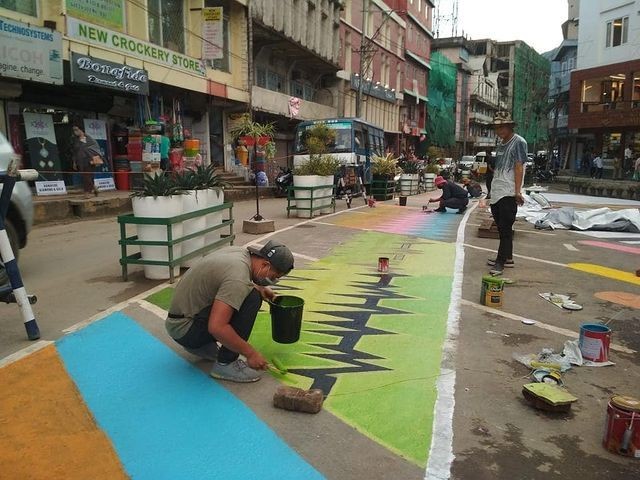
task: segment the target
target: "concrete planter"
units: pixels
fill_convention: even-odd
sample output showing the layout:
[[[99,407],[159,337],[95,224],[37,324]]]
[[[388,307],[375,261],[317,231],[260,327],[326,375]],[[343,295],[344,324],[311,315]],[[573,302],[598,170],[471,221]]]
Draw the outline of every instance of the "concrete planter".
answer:
[[[134,217],[151,218],[169,218],[183,214],[183,195],[163,197],[133,197],[132,202]],[[167,227],[163,225],[138,225],[137,228],[139,241],[168,241],[167,234]],[[142,260],[149,260],[168,261],[168,248],[164,246],[140,246]],[[144,265],[144,273],[146,278],[155,280],[160,279],[170,279],[169,267],[150,265]],[[183,233],[183,224],[176,224],[171,227],[172,239],[180,238]],[[181,243],[173,247],[173,259],[181,257],[182,252]],[[177,277],[180,273],[180,267],[176,265],[173,269],[173,275]]]

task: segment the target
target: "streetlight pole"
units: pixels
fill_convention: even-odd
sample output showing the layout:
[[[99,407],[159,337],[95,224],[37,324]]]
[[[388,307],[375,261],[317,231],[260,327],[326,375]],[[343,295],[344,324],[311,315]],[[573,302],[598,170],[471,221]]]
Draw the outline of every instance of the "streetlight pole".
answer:
[[[359,68],[359,80],[356,98],[356,117],[360,118],[362,113],[363,89],[363,81],[365,75],[363,71],[365,67],[365,56],[368,50],[368,43],[366,35],[367,33],[368,19],[369,9],[368,0],[363,0],[362,20],[362,33],[360,45]]]

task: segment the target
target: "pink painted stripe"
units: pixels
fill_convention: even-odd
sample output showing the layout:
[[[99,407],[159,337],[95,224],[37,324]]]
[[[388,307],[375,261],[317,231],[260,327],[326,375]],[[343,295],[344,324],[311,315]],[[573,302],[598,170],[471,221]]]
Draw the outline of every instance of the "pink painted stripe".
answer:
[[[593,241],[587,240],[585,241],[578,241],[579,244],[605,248],[622,252],[636,254],[640,254],[640,248],[624,245],[614,243],[610,243],[601,241]]]

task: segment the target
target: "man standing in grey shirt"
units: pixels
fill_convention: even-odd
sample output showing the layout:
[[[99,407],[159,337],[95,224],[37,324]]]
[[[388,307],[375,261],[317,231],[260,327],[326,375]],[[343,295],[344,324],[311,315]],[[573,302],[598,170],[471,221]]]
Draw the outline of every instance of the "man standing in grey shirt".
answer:
[[[504,267],[513,267],[513,226],[515,222],[518,205],[522,205],[524,201],[521,191],[523,185],[525,162],[527,158],[527,142],[520,136],[514,133],[515,124],[509,112],[497,111],[494,117],[494,126],[496,134],[501,141],[497,148],[495,170],[492,185],[490,204],[493,217],[498,229],[500,241],[497,255],[495,259],[491,259],[487,262],[493,268],[489,271],[493,275],[502,275]]]

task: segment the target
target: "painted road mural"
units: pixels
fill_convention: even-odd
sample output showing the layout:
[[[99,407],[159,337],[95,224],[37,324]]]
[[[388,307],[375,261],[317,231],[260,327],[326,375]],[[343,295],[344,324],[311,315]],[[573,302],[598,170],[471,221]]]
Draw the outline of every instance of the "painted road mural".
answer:
[[[29,472],[51,473],[51,478],[74,478],[69,472],[78,472],[78,478],[211,478],[211,472],[226,478],[314,479],[324,477],[281,438],[238,397],[144,329],[138,321],[118,311],[67,336],[47,348],[0,369],[0,422],[4,429],[0,441],[0,464],[18,473],[18,478],[29,478]],[[385,206],[321,219],[351,232],[330,254],[297,270],[279,285],[281,293],[303,297],[305,303],[301,341],[286,346],[271,339],[270,315],[265,307],[260,313],[250,341],[269,358],[278,358],[291,372],[278,380],[303,388],[321,388],[326,397],[324,409],[351,429],[422,469],[427,464],[443,341],[445,337],[455,257],[455,234],[461,215],[424,214],[420,209]],[[173,289],[169,287],[147,298],[159,309],[167,309]],[[222,431],[229,440],[211,445],[211,430]],[[377,272],[377,258],[389,257],[389,272]]]

